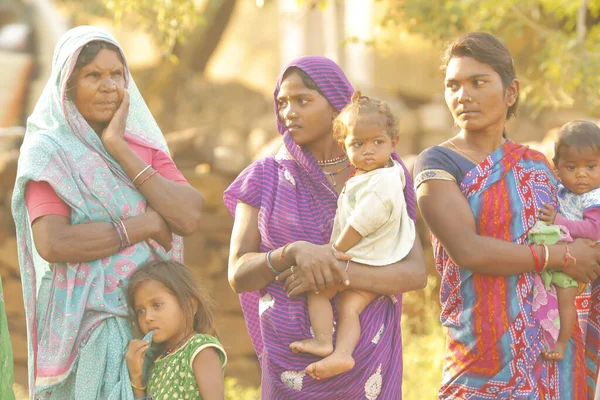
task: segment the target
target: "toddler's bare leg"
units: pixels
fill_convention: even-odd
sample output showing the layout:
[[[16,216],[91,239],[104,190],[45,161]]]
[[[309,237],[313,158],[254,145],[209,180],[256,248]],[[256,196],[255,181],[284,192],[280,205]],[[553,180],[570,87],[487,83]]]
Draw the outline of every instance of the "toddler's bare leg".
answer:
[[[318,294],[310,293],[307,296],[308,310],[311,324],[314,334],[314,338],[309,338],[291,343],[290,348],[295,353],[308,353],[323,357],[330,355],[333,350],[332,338],[333,332],[333,311],[330,300],[337,292],[329,289]]]
[[[336,347],[332,354],[322,360],[315,363],[311,364],[306,368],[306,372],[315,379],[323,379],[337,375],[352,369],[355,363],[352,354],[358,342],[361,333],[361,329],[359,316],[366,306],[378,296],[375,293],[363,291],[351,290],[346,290],[340,294],[340,298],[338,302],[338,328],[336,334]]]
[[[554,349],[545,351],[541,354],[548,360],[563,360],[568,341],[572,335],[575,323],[577,317],[575,303],[575,298],[578,292],[578,287],[572,287],[566,288],[556,287],[558,302],[558,306],[560,322],[560,327],[558,339]]]

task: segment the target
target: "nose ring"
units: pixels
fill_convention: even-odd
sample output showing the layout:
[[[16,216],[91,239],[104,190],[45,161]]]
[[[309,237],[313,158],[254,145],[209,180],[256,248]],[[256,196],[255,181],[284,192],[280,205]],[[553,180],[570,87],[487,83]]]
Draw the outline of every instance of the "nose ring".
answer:
[[[469,96],[468,99],[469,102],[473,102],[471,101],[473,100],[471,96]]]

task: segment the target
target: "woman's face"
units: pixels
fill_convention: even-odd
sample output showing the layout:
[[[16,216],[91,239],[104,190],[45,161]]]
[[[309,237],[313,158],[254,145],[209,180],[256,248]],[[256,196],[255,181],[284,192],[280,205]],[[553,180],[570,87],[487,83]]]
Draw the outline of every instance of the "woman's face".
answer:
[[[471,57],[455,57],[450,60],[446,68],[445,85],[445,100],[458,126],[465,131],[481,131],[496,127],[503,131],[508,108],[515,103],[518,93],[518,81],[514,81],[505,89],[500,76],[490,65],[478,61]]]
[[[73,102],[83,117],[96,132],[100,133],[112,118],[123,99],[125,83],[124,66],[119,54],[112,50],[106,49],[101,49],[93,60],[74,73],[72,96]]]
[[[336,114],[334,109],[325,97],[322,96],[315,90],[308,89],[304,84],[300,76],[296,73],[292,73],[283,80],[277,97],[278,111],[279,117],[286,126],[295,142],[301,146],[310,146],[322,139],[332,135],[332,121]]]

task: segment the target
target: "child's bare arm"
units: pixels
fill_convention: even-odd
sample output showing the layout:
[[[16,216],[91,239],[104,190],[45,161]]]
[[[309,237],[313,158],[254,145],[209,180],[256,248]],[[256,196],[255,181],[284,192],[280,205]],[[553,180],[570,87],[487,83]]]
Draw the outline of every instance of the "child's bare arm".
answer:
[[[205,400],[224,400],[224,383],[223,372],[220,358],[217,349],[213,347],[207,347],[199,352],[195,357],[192,363],[195,379],[198,386],[201,397]]]
[[[346,226],[334,244],[335,249],[342,252],[346,252],[358,243],[363,237],[363,236],[350,225],[346,225]]]

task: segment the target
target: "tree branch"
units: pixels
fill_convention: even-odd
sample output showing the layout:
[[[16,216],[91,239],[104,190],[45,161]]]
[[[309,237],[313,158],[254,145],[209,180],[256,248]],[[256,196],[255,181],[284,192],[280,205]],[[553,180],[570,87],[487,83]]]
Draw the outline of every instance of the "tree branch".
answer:
[[[510,8],[514,13],[516,17],[517,17],[528,26],[535,31],[544,36],[550,36],[554,34],[553,30],[550,29],[540,24],[533,20],[522,12],[517,6],[511,4]]]
[[[576,41],[577,45],[583,47],[587,35],[587,31],[586,20],[588,8],[588,0],[582,0],[581,4],[578,10],[576,25],[577,29],[577,36]]]

